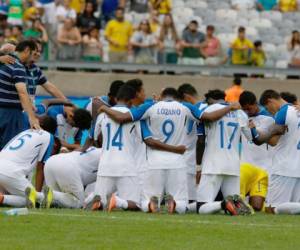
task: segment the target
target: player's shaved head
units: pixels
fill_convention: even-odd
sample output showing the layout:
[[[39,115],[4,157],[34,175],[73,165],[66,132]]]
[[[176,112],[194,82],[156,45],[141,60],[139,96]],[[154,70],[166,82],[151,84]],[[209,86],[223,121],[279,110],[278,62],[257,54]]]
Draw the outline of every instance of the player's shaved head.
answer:
[[[162,91],[161,96],[163,98],[170,97],[175,99],[179,99],[179,95],[177,90],[175,88],[169,87],[167,88],[166,88]]]
[[[125,84],[124,81],[118,80],[114,81],[113,81],[110,86],[110,89],[108,95],[110,97],[116,97],[120,88]]]
[[[39,117],[40,123],[40,125],[42,129],[54,135],[56,132],[57,127],[57,123],[55,119],[49,116],[44,116],[40,118]]]
[[[190,95],[196,97],[198,96],[198,93],[194,86],[192,86],[192,85],[188,83],[183,83],[185,84],[180,85],[178,89],[179,98],[183,100],[185,95]]]
[[[241,106],[249,105],[253,105],[257,103],[257,99],[254,93],[249,91],[245,91],[240,95],[239,99],[239,103],[240,101]]]
[[[225,98],[225,92],[219,89],[213,89],[215,90],[210,90],[204,95],[205,97],[206,102],[209,103],[212,101],[215,102],[213,101],[224,100]]]
[[[117,96],[117,100],[120,101],[124,102],[128,102],[135,98],[136,96],[136,90],[130,86],[125,84],[126,85],[124,85],[120,88],[118,93]]]

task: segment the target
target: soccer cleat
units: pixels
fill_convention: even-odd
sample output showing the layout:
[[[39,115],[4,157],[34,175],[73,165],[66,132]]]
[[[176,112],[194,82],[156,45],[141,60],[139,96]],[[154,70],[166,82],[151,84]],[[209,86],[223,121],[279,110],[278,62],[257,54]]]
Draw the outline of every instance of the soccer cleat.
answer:
[[[157,213],[158,211],[158,198],[154,196],[152,197],[151,198],[148,206],[150,214],[151,213]]]
[[[94,197],[90,203],[86,204],[85,210],[86,208],[86,210],[95,211],[103,209],[102,206],[101,201],[101,197],[98,195],[94,196]]]
[[[167,205],[168,211],[168,213],[173,214],[175,212],[176,204],[176,203],[172,195],[167,195],[165,199]]]
[[[254,212],[249,205],[245,203],[243,199],[238,195],[234,195],[233,198],[233,199],[235,206],[237,209],[239,215],[249,215],[254,214]]]
[[[37,195],[36,190],[32,187],[28,187],[25,189],[26,203],[26,207],[29,209],[35,208],[36,206],[36,201]]]
[[[113,195],[111,196],[108,208],[108,212],[110,212],[114,209],[116,208],[116,202],[117,204],[116,199],[116,195],[115,194],[111,194]]]
[[[45,186],[43,189],[44,198],[41,204],[41,208],[48,209],[50,208],[53,201],[53,191],[49,186]]]
[[[230,214],[230,215],[234,216],[238,215],[238,213],[237,209],[233,200],[233,197],[231,196],[227,196],[224,200],[221,205],[223,210],[224,210],[226,214]]]

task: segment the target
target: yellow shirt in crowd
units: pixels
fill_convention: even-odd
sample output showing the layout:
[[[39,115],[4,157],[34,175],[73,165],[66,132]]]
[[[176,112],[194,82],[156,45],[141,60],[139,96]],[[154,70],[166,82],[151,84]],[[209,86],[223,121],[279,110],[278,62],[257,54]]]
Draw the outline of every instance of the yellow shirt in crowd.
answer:
[[[252,49],[253,47],[253,43],[248,39],[241,40],[240,38],[236,38],[231,45],[233,49],[232,50],[232,64],[236,64],[240,65],[247,64],[249,60],[249,50],[239,50],[246,47],[247,48]]]
[[[115,52],[123,52],[127,51],[128,44],[133,31],[132,25],[128,22],[127,21],[121,22],[116,21],[118,20],[112,20],[108,22],[108,23],[105,30],[105,36],[111,40],[117,43],[119,46],[115,46],[111,44],[110,45],[110,51]]]
[[[265,65],[266,57],[264,52],[263,51],[259,51],[253,50],[251,54],[251,64],[258,67],[263,67]]]
[[[162,0],[159,5],[158,8],[156,8],[160,14],[167,14],[171,12],[171,4],[172,6],[171,0]],[[154,6],[156,1],[157,3],[157,0],[150,0],[150,2],[154,8]]]
[[[71,2],[70,7],[76,11],[76,13],[80,13],[84,8],[85,2],[85,0],[71,0]]]
[[[279,2],[279,6],[281,11],[286,12],[296,11],[297,9],[297,0],[280,0]]]

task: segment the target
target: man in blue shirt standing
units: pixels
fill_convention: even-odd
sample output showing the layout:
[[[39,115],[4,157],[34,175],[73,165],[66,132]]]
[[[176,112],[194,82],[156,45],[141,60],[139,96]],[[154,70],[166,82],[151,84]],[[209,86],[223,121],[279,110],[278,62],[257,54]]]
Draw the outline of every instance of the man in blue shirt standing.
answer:
[[[37,48],[35,42],[31,41],[24,41],[17,44],[16,51],[17,58],[14,64],[1,64],[0,67],[0,151],[7,142],[24,129],[23,109],[28,114],[30,127],[34,129],[40,129],[39,122],[34,113],[34,108],[27,91],[27,78],[26,71],[22,63],[26,63],[30,61],[33,53]]]

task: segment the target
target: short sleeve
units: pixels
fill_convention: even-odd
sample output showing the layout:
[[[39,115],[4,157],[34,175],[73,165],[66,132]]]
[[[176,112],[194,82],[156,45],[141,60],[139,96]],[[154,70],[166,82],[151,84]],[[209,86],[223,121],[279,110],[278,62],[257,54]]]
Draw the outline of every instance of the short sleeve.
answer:
[[[26,72],[24,67],[19,66],[15,66],[12,71],[13,79],[14,84],[22,83],[26,83],[27,82],[26,77],[27,77]]]
[[[139,120],[148,118],[149,114],[149,112],[147,112],[153,105],[153,103],[149,102],[146,103],[141,105],[137,107],[134,107],[129,110],[129,112],[132,118],[132,121],[137,121]]]
[[[284,125],[286,124],[286,120],[288,108],[288,105],[283,106],[276,114],[275,117],[275,123],[278,125]]]
[[[46,148],[46,150],[44,150],[40,156],[42,156],[37,160],[40,162],[45,163],[49,158],[52,154],[53,149],[54,145],[54,136],[52,135],[50,135],[50,139],[48,144]]]
[[[205,109],[206,108],[201,109],[201,110],[195,105],[190,104],[190,103],[185,102],[181,103],[188,109],[188,112],[187,113],[190,119],[195,120],[200,120]]]
[[[96,141],[97,141],[99,136],[101,132],[101,125],[104,115],[102,112],[97,118],[96,123],[94,124],[92,133],[90,137],[91,138],[95,139],[93,140]]]
[[[150,138],[152,138],[152,134],[145,120],[141,120],[140,123],[141,131],[142,139],[144,140]]]
[[[39,67],[38,70],[38,78],[37,85],[42,85],[46,83],[47,81],[47,79],[40,69]]]

